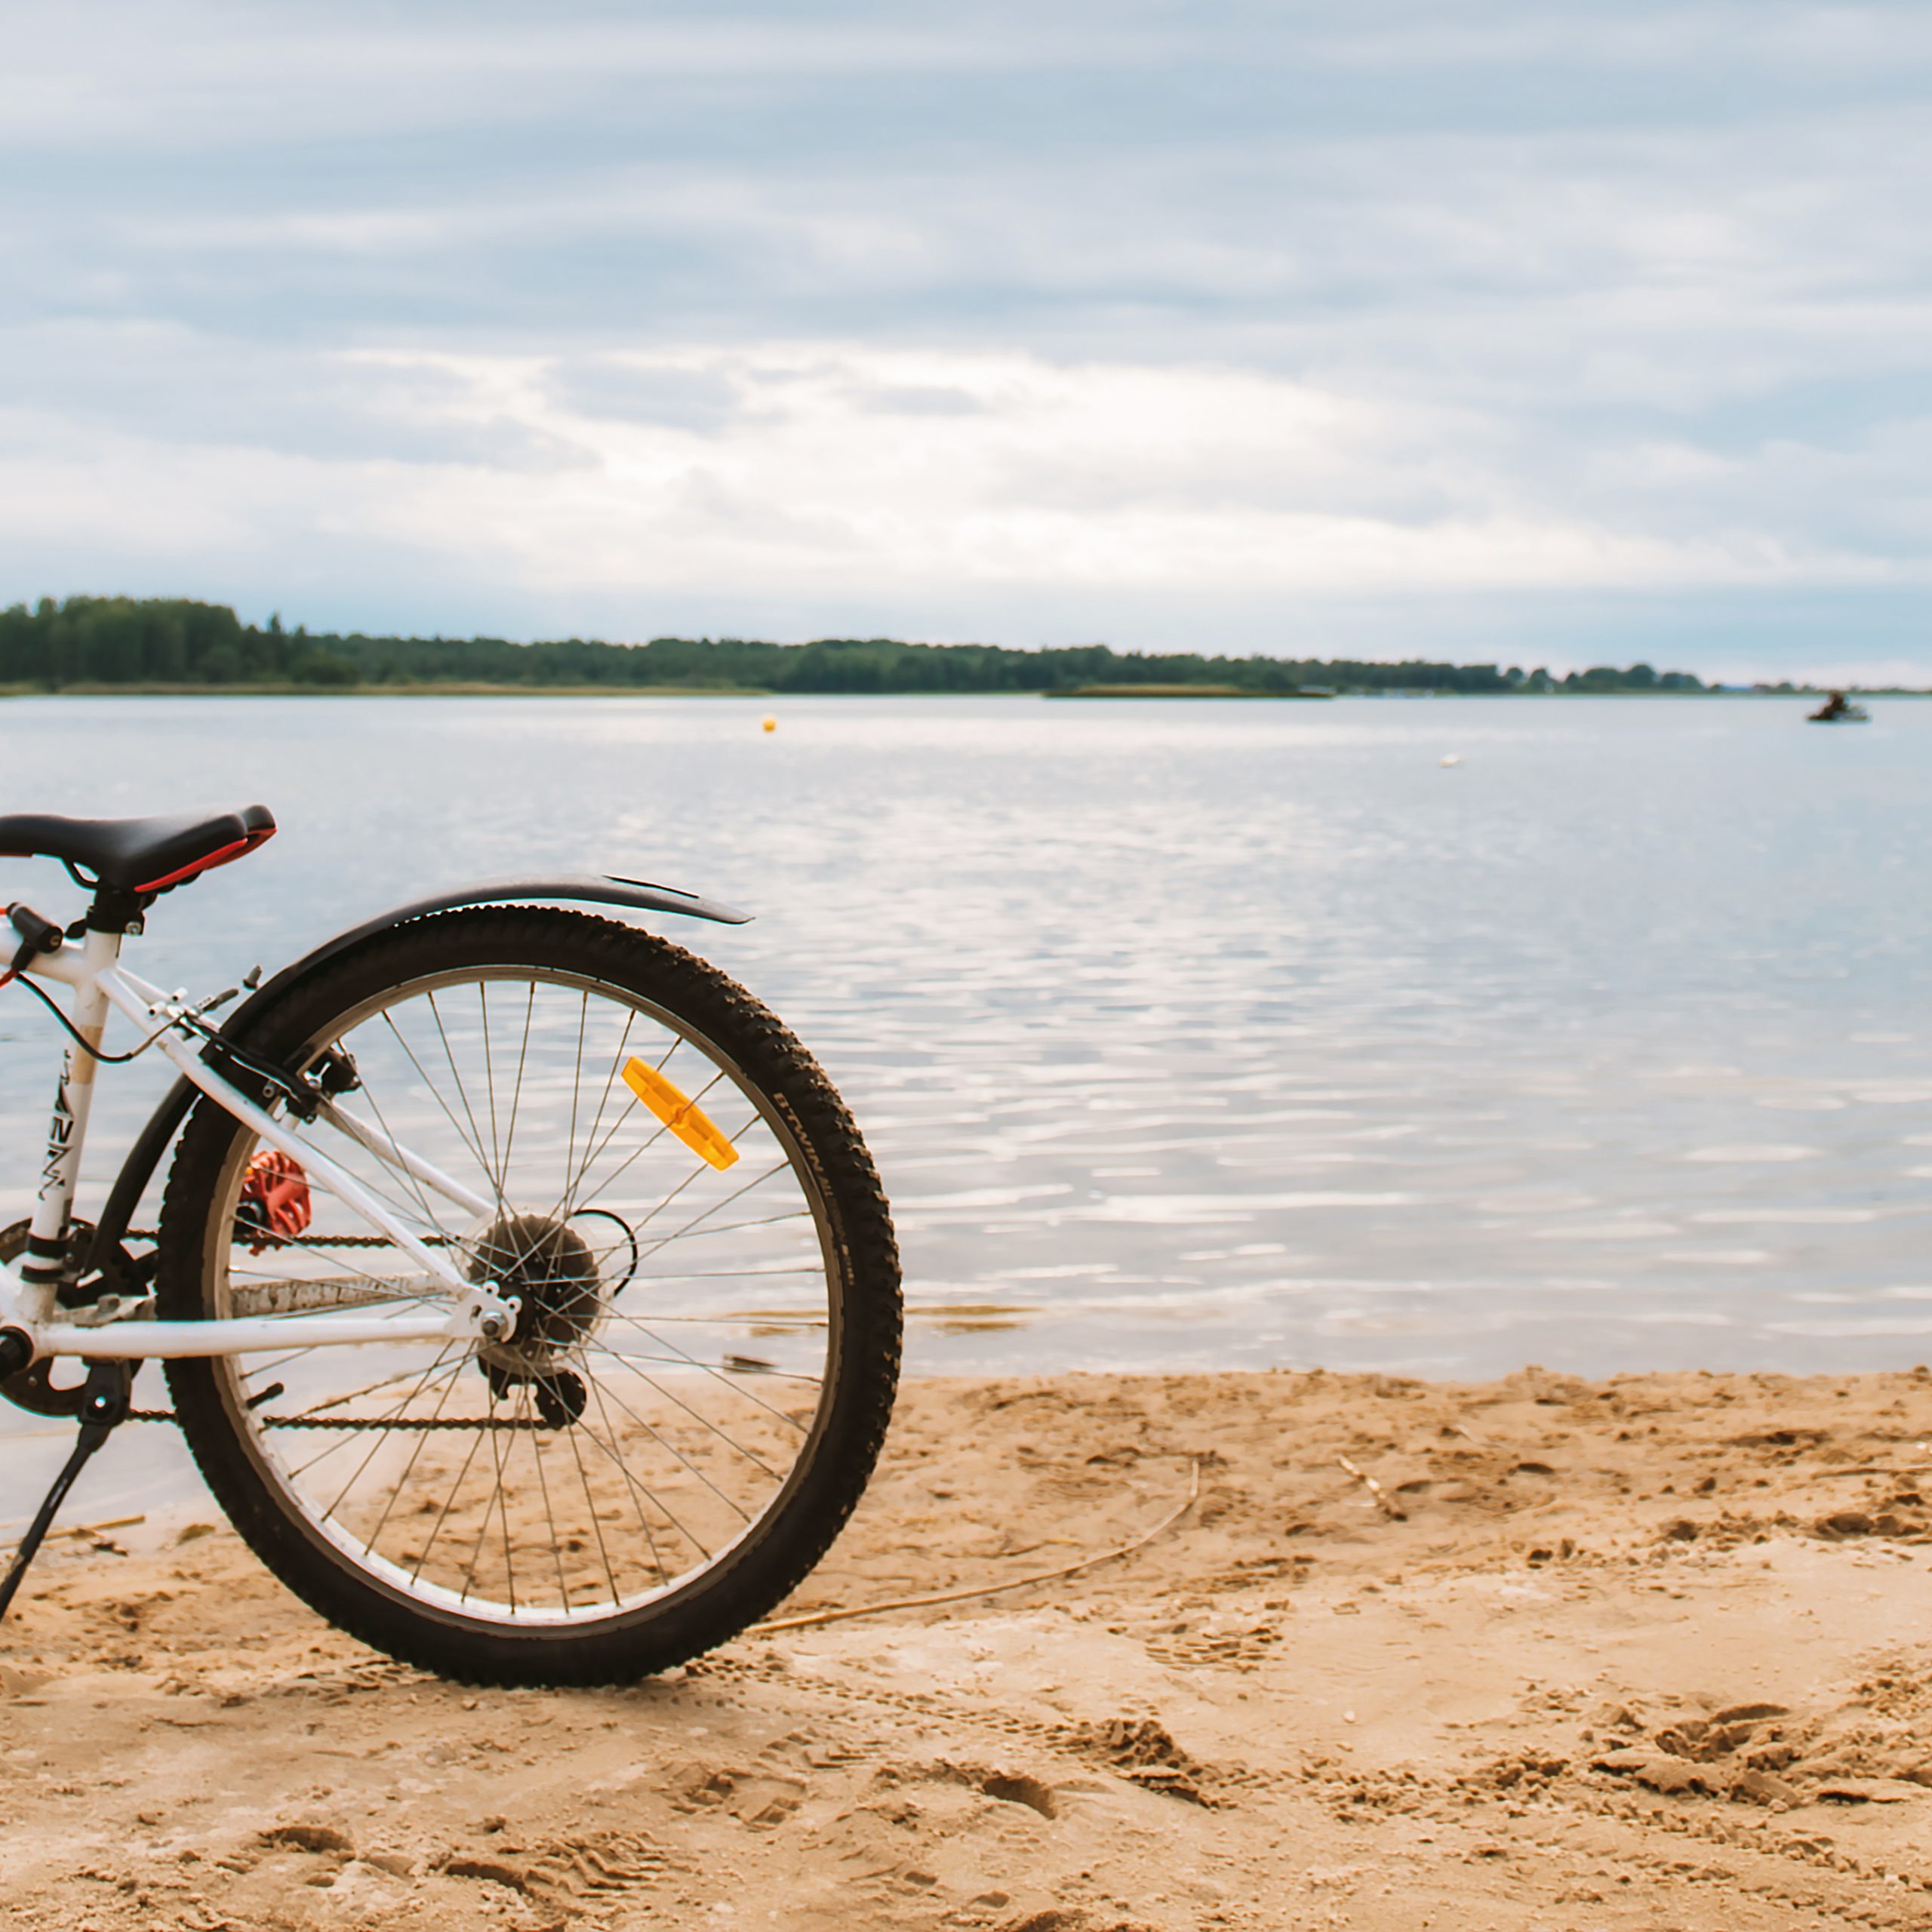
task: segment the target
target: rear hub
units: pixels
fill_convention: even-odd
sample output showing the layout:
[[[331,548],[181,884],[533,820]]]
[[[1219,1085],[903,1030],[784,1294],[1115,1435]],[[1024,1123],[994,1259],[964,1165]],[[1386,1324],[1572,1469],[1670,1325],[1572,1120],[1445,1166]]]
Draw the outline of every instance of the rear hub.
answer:
[[[526,1215],[501,1217],[477,1240],[466,1272],[472,1283],[489,1285],[521,1304],[515,1333],[508,1341],[488,1343],[478,1351],[478,1364],[497,1400],[524,1385],[531,1387],[540,1419],[550,1427],[564,1427],[582,1415],[586,1395],[582,1379],[562,1364],[569,1352],[591,1336],[605,1308],[605,1291],[593,1254],[583,1238],[561,1221],[550,1217]]]

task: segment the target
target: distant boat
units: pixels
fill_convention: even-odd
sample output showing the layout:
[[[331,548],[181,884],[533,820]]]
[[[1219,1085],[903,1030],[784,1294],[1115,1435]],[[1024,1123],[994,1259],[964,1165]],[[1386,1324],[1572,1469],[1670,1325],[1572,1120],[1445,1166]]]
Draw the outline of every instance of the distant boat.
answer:
[[[1807,715],[1808,721],[1832,723],[1854,723],[1869,721],[1869,714],[1863,706],[1849,701],[1843,691],[1832,691],[1829,695],[1826,703],[1817,711]]]

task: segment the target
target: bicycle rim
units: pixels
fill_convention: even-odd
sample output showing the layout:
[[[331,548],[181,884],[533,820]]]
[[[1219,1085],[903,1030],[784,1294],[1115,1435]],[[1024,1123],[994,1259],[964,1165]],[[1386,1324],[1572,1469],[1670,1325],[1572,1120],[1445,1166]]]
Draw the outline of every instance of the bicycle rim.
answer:
[[[481,1198],[481,1211],[457,1205],[423,1179],[319,1122],[309,1136],[472,1280],[499,1280],[525,1304],[517,1335],[508,1345],[412,1343],[264,1350],[217,1363],[217,1381],[236,1435],[281,1510],[340,1563],[431,1617],[513,1630],[585,1628],[644,1613],[720,1571],[781,1511],[826,1423],[841,1319],[842,1277],[815,1166],[783,1115],[714,1041],[641,992],[567,970],[483,965],[416,978],[349,1009],[310,1046],[310,1064],[334,1048],[352,1061],[355,1084],[339,1104]],[[283,1318],[326,1308],[419,1313],[438,1292],[397,1247],[367,1246],[368,1224],[318,1190],[300,1234],[276,1232],[255,1136],[238,1129],[212,1197],[205,1312]]]

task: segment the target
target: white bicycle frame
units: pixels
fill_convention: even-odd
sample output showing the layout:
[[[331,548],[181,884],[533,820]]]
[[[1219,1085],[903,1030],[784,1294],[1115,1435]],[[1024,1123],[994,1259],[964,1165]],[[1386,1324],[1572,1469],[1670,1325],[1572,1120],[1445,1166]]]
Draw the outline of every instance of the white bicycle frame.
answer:
[[[98,1049],[112,1009],[130,1019],[145,1036],[137,1052],[157,1048],[191,1083],[275,1149],[300,1161],[310,1184],[334,1196],[416,1263],[448,1303],[433,1312],[314,1312],[189,1321],[128,1318],[91,1326],[64,1318],[56,1300],[60,1269],[48,1263],[62,1254],[78,1182],[98,1064],[94,1052],[71,1044],[63,1066],[23,1266],[0,1263],[0,1326],[18,1330],[31,1341],[35,1356],[128,1360],[229,1355],[265,1349],[506,1339],[514,1332],[521,1303],[459,1273],[447,1254],[428,1246],[378,1197],[296,1129],[299,1123],[278,1119],[226,1080],[201,1057],[204,1038],[184,1023],[198,1011],[180,994],[166,994],[120,965],[122,934],[88,930],[82,946],[35,955],[21,971],[73,989],[72,1026],[86,1048]],[[496,1212],[497,1204],[459,1183],[332,1100],[321,1100],[317,1117],[382,1161],[478,1217]]]

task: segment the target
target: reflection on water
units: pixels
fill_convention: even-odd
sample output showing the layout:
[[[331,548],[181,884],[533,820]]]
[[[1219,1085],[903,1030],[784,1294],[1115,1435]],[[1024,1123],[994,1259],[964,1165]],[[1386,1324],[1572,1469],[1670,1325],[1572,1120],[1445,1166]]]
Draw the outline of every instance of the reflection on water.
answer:
[[[764,734],[768,700],[20,700],[9,705],[8,806],[109,813],[263,798],[285,829],[262,853],[158,906],[144,970],[166,984],[224,984],[387,903],[472,877],[607,868],[705,891],[758,912],[743,930],[657,921],[766,997],[822,1057],[862,1119],[896,1206],[915,1309],[909,1363],[916,1370],[1315,1364],[1471,1376],[1535,1361],[1580,1371],[1680,1365],[1876,1367],[1931,1356],[1932,915],[1921,874],[1932,820],[1932,707],[1889,703],[1860,734],[1807,733],[1798,703],[1653,700],[1048,706],[1034,700],[786,700]],[[49,1025],[19,998],[0,1007],[0,1086],[9,1205],[27,1200],[57,1051]],[[157,1079],[145,1066],[103,1084],[103,1140],[124,1144]],[[75,897],[54,867],[8,861],[8,894],[65,912]]]

